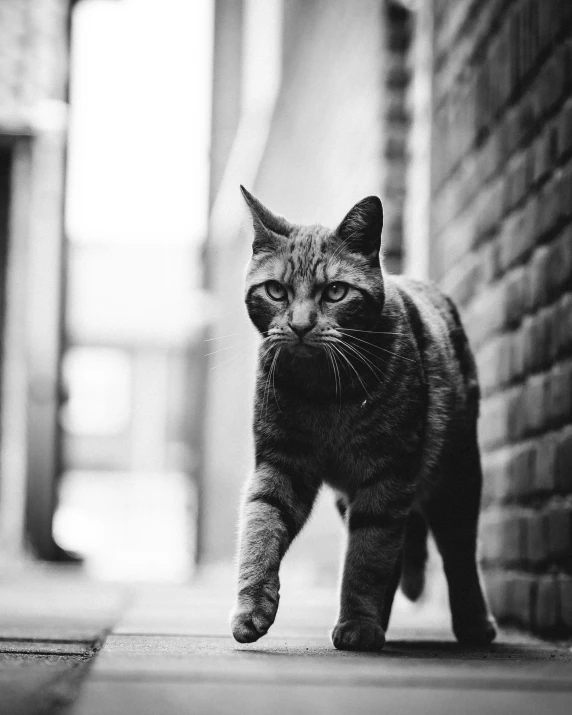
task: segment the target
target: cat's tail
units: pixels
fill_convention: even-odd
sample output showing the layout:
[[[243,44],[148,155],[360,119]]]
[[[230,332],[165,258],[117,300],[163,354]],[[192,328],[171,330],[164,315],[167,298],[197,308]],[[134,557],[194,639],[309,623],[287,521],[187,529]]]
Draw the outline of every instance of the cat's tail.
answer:
[[[409,600],[416,601],[422,594],[425,583],[425,567],[427,559],[427,548],[428,526],[420,511],[412,510],[409,515],[406,527],[402,556],[401,590]]]

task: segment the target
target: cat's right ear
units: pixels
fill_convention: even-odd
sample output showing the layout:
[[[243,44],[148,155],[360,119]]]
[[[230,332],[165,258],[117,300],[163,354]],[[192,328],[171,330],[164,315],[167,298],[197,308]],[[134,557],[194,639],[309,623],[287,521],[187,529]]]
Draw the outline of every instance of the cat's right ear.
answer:
[[[289,236],[293,226],[285,219],[281,216],[274,214],[241,185],[240,189],[250,211],[253,223],[254,235],[252,249],[254,254],[264,252],[275,252],[279,247],[285,237]]]
[[[383,209],[381,201],[377,196],[369,196],[356,204],[349,212],[338,227],[336,233],[344,246],[351,252],[357,253],[369,258],[373,265],[379,265],[379,256],[381,241],[381,235],[383,227]]]

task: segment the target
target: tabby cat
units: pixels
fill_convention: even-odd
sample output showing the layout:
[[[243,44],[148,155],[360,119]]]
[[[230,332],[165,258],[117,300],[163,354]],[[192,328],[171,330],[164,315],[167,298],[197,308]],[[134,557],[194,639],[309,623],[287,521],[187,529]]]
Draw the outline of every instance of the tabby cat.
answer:
[[[263,338],[259,354],[254,417],[255,469],[245,492],[240,536],[238,600],[232,618],[233,637],[241,643],[254,642],[266,633],[274,621],[279,603],[279,570],[281,559],[309,516],[321,485],[333,488],[338,509],[348,531],[339,614],[331,638],[337,649],[376,650],[383,648],[394,595],[399,582],[407,597],[417,599],[423,590],[427,534],[430,527],[445,565],[454,635],[462,643],[487,644],[497,635],[478,575],[476,544],[482,477],[477,437],[479,390],[474,360],[453,301],[429,284],[385,274],[379,261],[384,210],[378,197],[367,197],[352,208],[336,230],[292,224],[271,212],[241,186],[252,217],[254,232],[252,256],[247,272],[245,300],[250,318]]]

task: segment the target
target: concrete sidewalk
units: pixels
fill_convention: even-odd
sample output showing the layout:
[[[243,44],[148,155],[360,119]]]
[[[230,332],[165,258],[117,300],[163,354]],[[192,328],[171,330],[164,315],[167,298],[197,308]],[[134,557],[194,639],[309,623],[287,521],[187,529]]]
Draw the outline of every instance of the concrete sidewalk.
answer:
[[[91,659],[103,643],[108,632],[124,610],[126,601],[123,591],[114,586],[91,583],[82,578],[76,569],[65,568],[55,569],[29,564],[18,568],[5,565],[0,576],[0,715],[31,715],[60,712],[76,699],[79,687],[87,672]]]
[[[8,588],[5,582],[0,588],[1,625],[0,715],[64,712],[68,715],[150,715],[266,713],[449,713],[457,715],[486,712],[525,715],[546,711],[555,714],[572,712],[572,655],[568,647],[545,644],[514,633],[503,633],[498,643],[490,648],[462,649],[452,641],[446,612],[430,603],[420,610],[399,599],[385,652],[374,655],[334,651],[327,636],[336,616],[336,590],[318,589],[284,578],[279,615],[269,635],[253,645],[238,645],[229,634],[228,617],[233,598],[232,578],[224,574],[200,580],[190,587],[131,587],[130,593],[121,588],[55,576],[24,579]]]
[[[209,579],[190,588],[147,589],[141,592],[110,634],[98,655],[72,715],[143,715],[201,713],[212,715],[285,713],[419,713],[430,714],[501,713],[536,714],[544,710],[555,714],[572,712],[572,655],[567,648],[548,645],[515,633],[503,633],[499,643],[491,648],[462,649],[451,638],[447,613],[433,602],[420,609],[399,598],[385,651],[375,655],[334,651],[327,636],[335,620],[337,597],[335,589],[320,589],[294,582],[284,574],[279,615],[269,635],[252,645],[238,645],[229,634],[228,616],[234,599],[232,578]]]

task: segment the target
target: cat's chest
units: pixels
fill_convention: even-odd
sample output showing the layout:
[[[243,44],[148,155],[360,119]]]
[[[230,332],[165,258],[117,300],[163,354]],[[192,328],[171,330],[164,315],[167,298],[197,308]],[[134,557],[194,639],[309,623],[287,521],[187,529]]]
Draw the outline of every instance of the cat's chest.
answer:
[[[295,413],[295,421],[289,420],[291,440],[286,440],[285,444],[295,445],[299,438],[303,441],[313,464],[312,471],[320,475],[321,479],[332,487],[343,492],[350,491],[360,483],[383,472],[393,471],[401,464],[408,463],[413,453],[418,452],[419,442],[414,434],[408,434],[383,407],[383,403],[364,397],[349,404],[340,403],[323,406],[298,406],[290,416]]]
[[[328,464],[327,470],[332,473],[338,469],[348,474],[357,464],[363,470],[362,463],[369,462],[372,451],[378,452],[381,445],[385,443],[389,446],[391,438],[391,431],[376,404],[365,398],[349,404],[330,405],[326,408],[314,407],[296,410],[296,429],[301,431],[312,446],[315,457],[322,465]]]

